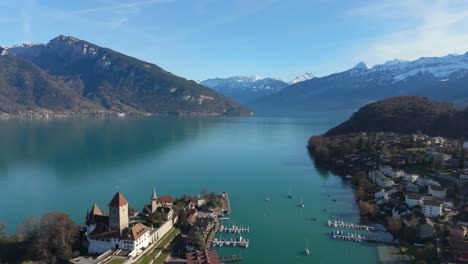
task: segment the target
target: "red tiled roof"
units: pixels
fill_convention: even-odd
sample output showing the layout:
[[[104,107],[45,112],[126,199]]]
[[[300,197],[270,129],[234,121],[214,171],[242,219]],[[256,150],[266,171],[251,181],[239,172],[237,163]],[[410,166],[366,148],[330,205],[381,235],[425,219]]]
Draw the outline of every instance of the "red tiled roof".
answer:
[[[186,252],[187,264],[219,264],[219,257],[216,251],[212,250],[195,251],[187,253]]]
[[[91,210],[90,215],[101,215],[102,217],[103,213],[102,212],[96,204],[93,204],[93,206]]]
[[[430,185],[429,188],[436,191],[446,191],[446,188],[445,187],[433,186]]]
[[[148,231],[149,231],[149,228],[144,225],[140,223],[137,223],[137,224],[130,228],[129,227],[128,233],[124,237],[125,239],[136,240]]]
[[[128,204],[128,203],[124,196],[119,192],[117,192],[109,204],[109,206],[118,207]]]
[[[418,200],[422,198],[422,196],[417,194],[409,193],[408,193],[405,195],[409,198],[407,199],[413,199]]]
[[[162,196],[158,198],[158,202],[163,203],[172,203],[174,202],[174,198],[173,197],[168,195],[169,196]]]

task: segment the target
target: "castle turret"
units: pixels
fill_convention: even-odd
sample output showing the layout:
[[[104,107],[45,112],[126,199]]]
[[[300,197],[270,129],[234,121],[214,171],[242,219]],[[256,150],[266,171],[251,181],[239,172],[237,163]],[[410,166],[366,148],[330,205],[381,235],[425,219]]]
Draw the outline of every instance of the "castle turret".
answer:
[[[157,210],[158,206],[158,200],[157,195],[155,189],[156,188],[153,188],[153,192],[151,198],[151,213],[153,213]]]
[[[122,231],[129,226],[128,221],[129,223],[128,210],[128,202],[120,192],[117,192],[109,204],[109,227],[114,230],[118,230],[122,235]]]

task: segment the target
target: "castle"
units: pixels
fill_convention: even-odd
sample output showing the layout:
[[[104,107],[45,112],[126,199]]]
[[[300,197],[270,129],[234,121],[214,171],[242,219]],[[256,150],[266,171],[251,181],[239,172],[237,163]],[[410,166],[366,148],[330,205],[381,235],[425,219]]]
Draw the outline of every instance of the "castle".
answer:
[[[146,213],[150,214],[160,210],[166,223],[158,229],[154,229],[143,224],[137,220],[129,221],[129,206],[127,201],[123,195],[119,192],[116,193],[108,205],[109,214],[105,216],[97,205],[93,204],[91,211],[88,211],[86,217],[86,242],[88,249],[88,253],[102,253],[114,249],[128,250],[132,256],[140,254],[141,250],[162,237],[173,225],[172,208],[173,198],[168,196],[157,197],[155,189],[153,189],[150,204],[145,206]]]

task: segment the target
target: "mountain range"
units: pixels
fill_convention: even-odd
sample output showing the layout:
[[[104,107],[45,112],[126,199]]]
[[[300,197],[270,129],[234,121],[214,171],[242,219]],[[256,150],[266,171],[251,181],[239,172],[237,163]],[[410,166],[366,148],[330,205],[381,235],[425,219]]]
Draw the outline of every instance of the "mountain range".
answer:
[[[251,114],[250,110],[222,95],[193,81],[179,77],[155,65],[73,37],[61,35],[44,44],[26,44],[10,47],[3,47],[0,52],[0,112],[14,115],[27,113],[36,114],[40,113],[79,114],[116,113],[165,115],[170,114],[193,114],[228,115]]]
[[[243,104],[249,104],[262,97],[272,95],[280,91],[291,84],[297,83],[314,78],[313,73],[306,73],[296,77],[288,83],[280,79],[271,77],[263,78],[256,76],[247,77],[241,76],[236,76],[224,78],[213,78],[200,81],[200,84],[213,89],[218,92]]]
[[[460,106],[466,105],[468,101],[467,85],[468,81],[468,52],[461,55],[452,54],[442,57],[425,57],[412,61],[391,60],[381,65],[371,67],[362,61],[354,67],[346,71],[329,75],[324,77],[318,77],[291,85],[274,94],[260,98],[253,103],[252,107],[257,110],[261,109],[266,110],[281,107],[283,111],[290,110],[305,110],[349,107],[354,108],[382,99],[389,97],[407,95],[418,95],[453,103]]]

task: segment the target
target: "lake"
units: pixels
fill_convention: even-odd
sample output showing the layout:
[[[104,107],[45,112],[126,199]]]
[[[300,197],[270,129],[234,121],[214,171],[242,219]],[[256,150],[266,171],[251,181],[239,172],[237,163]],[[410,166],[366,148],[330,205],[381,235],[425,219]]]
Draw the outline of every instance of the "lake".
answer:
[[[231,220],[240,225],[250,226],[251,232],[244,236],[250,239],[250,247],[246,249],[218,249],[220,255],[242,254],[245,264],[262,263],[374,263],[378,260],[376,247],[347,241],[335,241],[330,238],[331,229],[326,226],[326,220],[332,214],[348,221],[359,221],[359,214],[349,184],[341,178],[315,168],[304,146],[311,135],[322,133],[345,119],[347,115],[317,113],[308,118],[240,117],[161,117],[83,118],[56,120],[14,120],[0,121],[0,220],[8,223],[10,232],[15,232],[16,225],[30,215],[41,215],[48,211],[59,210],[67,212],[76,223],[82,224],[87,210],[95,201],[104,211],[116,191],[122,192],[132,206],[140,210],[149,200],[154,185],[159,195],[199,194],[203,190],[229,193],[232,209]],[[303,253],[308,239],[311,255],[306,257]],[[286,198],[291,184],[293,199]],[[302,196],[305,208],[297,207]],[[272,201],[265,202],[267,195]]]

